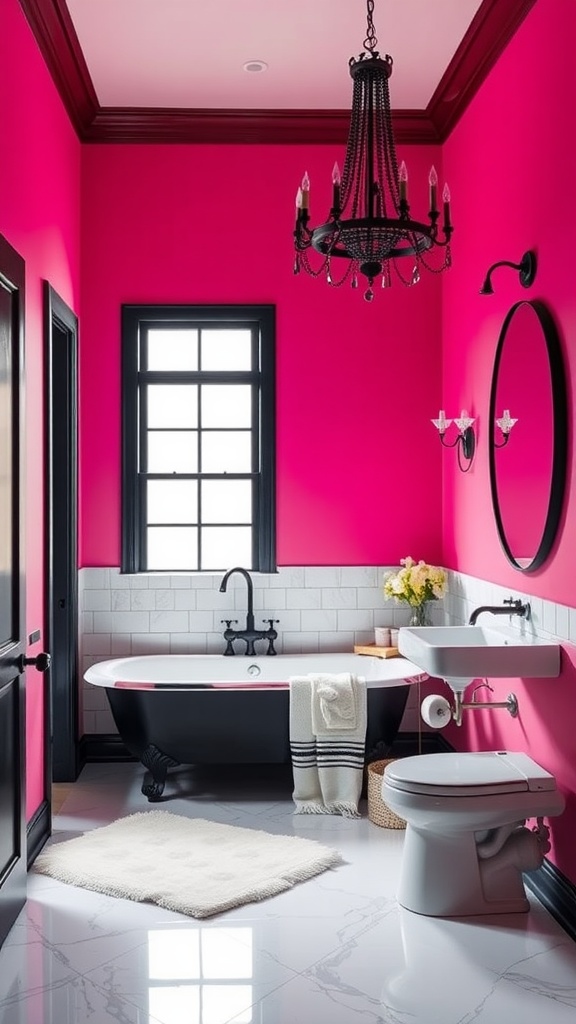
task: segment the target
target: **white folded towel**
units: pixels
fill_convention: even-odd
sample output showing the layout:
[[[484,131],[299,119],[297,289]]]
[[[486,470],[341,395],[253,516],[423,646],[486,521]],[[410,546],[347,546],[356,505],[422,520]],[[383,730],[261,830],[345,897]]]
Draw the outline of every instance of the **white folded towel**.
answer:
[[[355,729],[358,721],[358,712],[356,706],[356,698],[353,678],[349,672],[340,674],[318,674],[310,677],[312,689],[312,728],[315,735],[321,735],[327,730]]]

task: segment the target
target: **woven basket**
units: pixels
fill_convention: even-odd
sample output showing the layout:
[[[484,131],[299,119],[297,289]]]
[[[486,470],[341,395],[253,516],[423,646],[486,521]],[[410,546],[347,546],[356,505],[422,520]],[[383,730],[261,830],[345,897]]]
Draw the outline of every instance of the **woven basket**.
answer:
[[[367,784],[368,816],[370,821],[381,827],[397,829],[402,829],[406,827],[406,822],[389,808],[382,798],[381,792],[382,782],[385,767],[396,759],[387,759],[374,761],[367,766]]]

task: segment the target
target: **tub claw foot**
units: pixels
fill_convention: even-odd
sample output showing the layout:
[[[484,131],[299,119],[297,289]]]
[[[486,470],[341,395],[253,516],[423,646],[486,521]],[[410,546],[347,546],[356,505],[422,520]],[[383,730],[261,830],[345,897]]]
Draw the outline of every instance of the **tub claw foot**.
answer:
[[[154,802],[159,800],[163,793],[165,786],[165,779],[161,781],[152,778],[151,774],[147,772],[144,778],[141,789],[142,794],[146,796],[149,802]]]
[[[179,762],[162,753],[155,745],[150,744],[141,755],[141,762],[147,770],[141,789],[142,794],[146,796],[149,802],[154,802],[160,799],[164,791],[168,768],[178,766]]]

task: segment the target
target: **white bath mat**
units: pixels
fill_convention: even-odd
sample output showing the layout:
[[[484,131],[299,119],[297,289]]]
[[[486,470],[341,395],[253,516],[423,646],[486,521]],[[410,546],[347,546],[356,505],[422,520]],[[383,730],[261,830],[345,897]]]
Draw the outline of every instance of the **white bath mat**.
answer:
[[[342,862],[339,853],[312,840],[226,825],[201,819],[193,819],[158,810],[134,814],[70,840],[48,847],[35,861],[34,870],[65,882],[117,897],[148,902],[198,918],[204,918],[243,904],[271,897]]]

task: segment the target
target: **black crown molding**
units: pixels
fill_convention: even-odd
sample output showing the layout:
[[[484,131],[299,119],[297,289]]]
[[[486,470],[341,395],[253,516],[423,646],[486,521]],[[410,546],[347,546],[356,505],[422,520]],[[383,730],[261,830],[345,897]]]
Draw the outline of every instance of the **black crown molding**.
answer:
[[[101,107],[98,100],[65,0],[19,0],[67,112],[80,140],[87,143],[175,143],[346,144],[350,111],[332,110],[243,110]],[[484,0],[425,111],[406,110],[393,112],[395,139],[400,143],[431,144],[444,142],[536,0]]]

